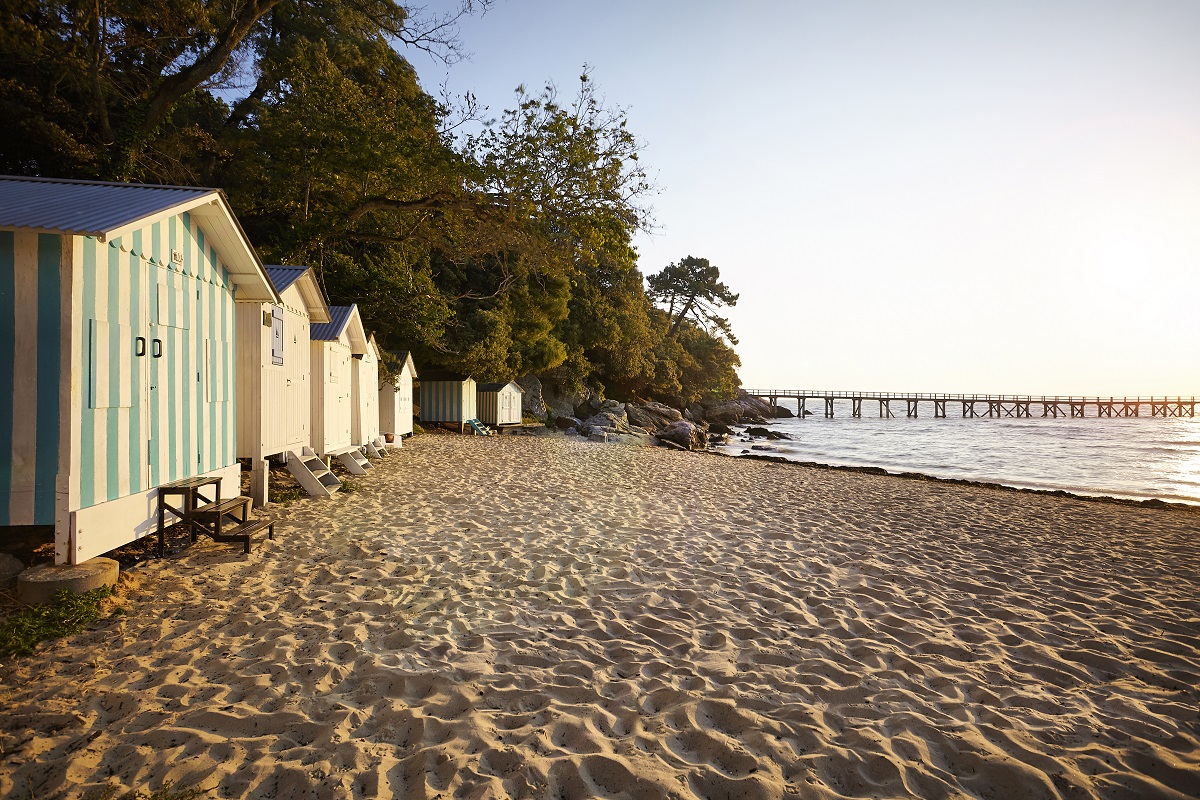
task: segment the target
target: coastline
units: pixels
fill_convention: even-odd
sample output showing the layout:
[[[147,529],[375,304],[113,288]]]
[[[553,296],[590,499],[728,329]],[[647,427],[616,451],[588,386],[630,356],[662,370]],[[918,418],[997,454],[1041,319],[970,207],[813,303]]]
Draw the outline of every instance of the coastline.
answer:
[[[713,447],[702,452],[728,458],[737,458],[785,464],[791,464],[811,468],[889,476],[904,479],[976,487],[1075,499],[1079,500],[1156,508],[1166,508],[1200,513],[1200,501],[1165,500],[1158,498],[1143,498],[1105,494],[1091,494],[1070,490],[1021,486],[990,481],[943,477],[914,471],[893,472],[881,467],[831,464],[827,463],[789,459],[785,457],[754,453],[732,454]]]
[[[121,593],[127,615],[0,668],[0,795],[77,796],[112,782],[126,790],[215,785],[218,796],[413,797],[450,796],[698,798],[1006,797],[1187,797],[1200,793],[1200,626],[1200,546],[1195,515],[1182,509],[1108,503],[835,469],[780,470],[754,459],[741,464],[660,448],[607,445],[558,437],[470,437],[447,434],[416,437],[357,482],[358,492],[271,509],[277,536],[250,555],[209,541],[130,571]]]

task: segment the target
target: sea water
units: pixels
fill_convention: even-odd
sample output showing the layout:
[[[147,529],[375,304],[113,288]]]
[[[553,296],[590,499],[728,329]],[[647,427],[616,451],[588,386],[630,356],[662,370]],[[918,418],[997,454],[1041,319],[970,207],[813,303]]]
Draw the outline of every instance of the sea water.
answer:
[[[992,482],[1018,487],[1200,504],[1200,418],[971,418],[930,416],[889,418],[872,417],[873,403],[863,401],[863,418],[854,418],[839,407],[834,418],[814,417],[771,420],[767,427],[790,435],[792,440],[742,442],[735,436],[720,451],[737,456],[754,444],[769,446],[773,450],[751,452],[831,465],[880,467],[890,472],[917,472],[933,476]]]

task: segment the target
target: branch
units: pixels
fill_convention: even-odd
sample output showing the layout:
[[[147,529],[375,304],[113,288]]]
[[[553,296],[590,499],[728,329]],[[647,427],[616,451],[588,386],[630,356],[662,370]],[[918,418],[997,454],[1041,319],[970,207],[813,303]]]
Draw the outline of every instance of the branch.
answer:
[[[251,29],[267,12],[282,0],[248,0],[236,10],[228,24],[217,34],[215,46],[190,65],[181,70],[166,77],[148,103],[145,114],[137,128],[138,138],[147,136],[164,121],[178,100],[216,74],[223,68]]]

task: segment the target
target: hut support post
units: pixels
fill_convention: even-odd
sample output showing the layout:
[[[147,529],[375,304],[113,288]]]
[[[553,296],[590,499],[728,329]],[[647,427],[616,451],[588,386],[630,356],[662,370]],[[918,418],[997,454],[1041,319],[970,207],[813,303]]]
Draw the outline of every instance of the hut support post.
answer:
[[[254,508],[260,508],[268,504],[269,466],[266,459],[253,459],[250,474],[250,495]]]

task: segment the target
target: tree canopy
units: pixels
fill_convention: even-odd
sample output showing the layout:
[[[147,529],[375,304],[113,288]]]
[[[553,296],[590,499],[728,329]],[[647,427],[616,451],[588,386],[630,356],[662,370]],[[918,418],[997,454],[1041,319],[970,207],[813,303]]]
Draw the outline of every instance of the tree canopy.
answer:
[[[448,14],[430,17],[393,0],[338,0],[317,4],[294,0],[128,0],[118,5],[12,0],[0,14],[0,171],[19,174],[223,187],[265,262],[314,265],[331,303],[358,303],[384,349],[412,349],[425,364],[466,370],[482,379],[506,379],[532,372],[566,383],[599,385],[631,395],[686,403],[737,388],[735,339],[714,308],[736,302],[705,260],[698,271],[688,258],[654,276],[648,296],[632,241],[653,224],[649,201],[655,191],[641,159],[643,145],[627,127],[626,112],[601,98],[586,66],[574,94],[564,99],[553,84],[534,92],[518,87],[512,107],[491,118],[469,97],[455,104],[428,95],[404,53],[419,47],[450,61],[460,55],[455,22],[490,5],[491,0],[467,0]],[[671,292],[667,313],[652,305]]]

